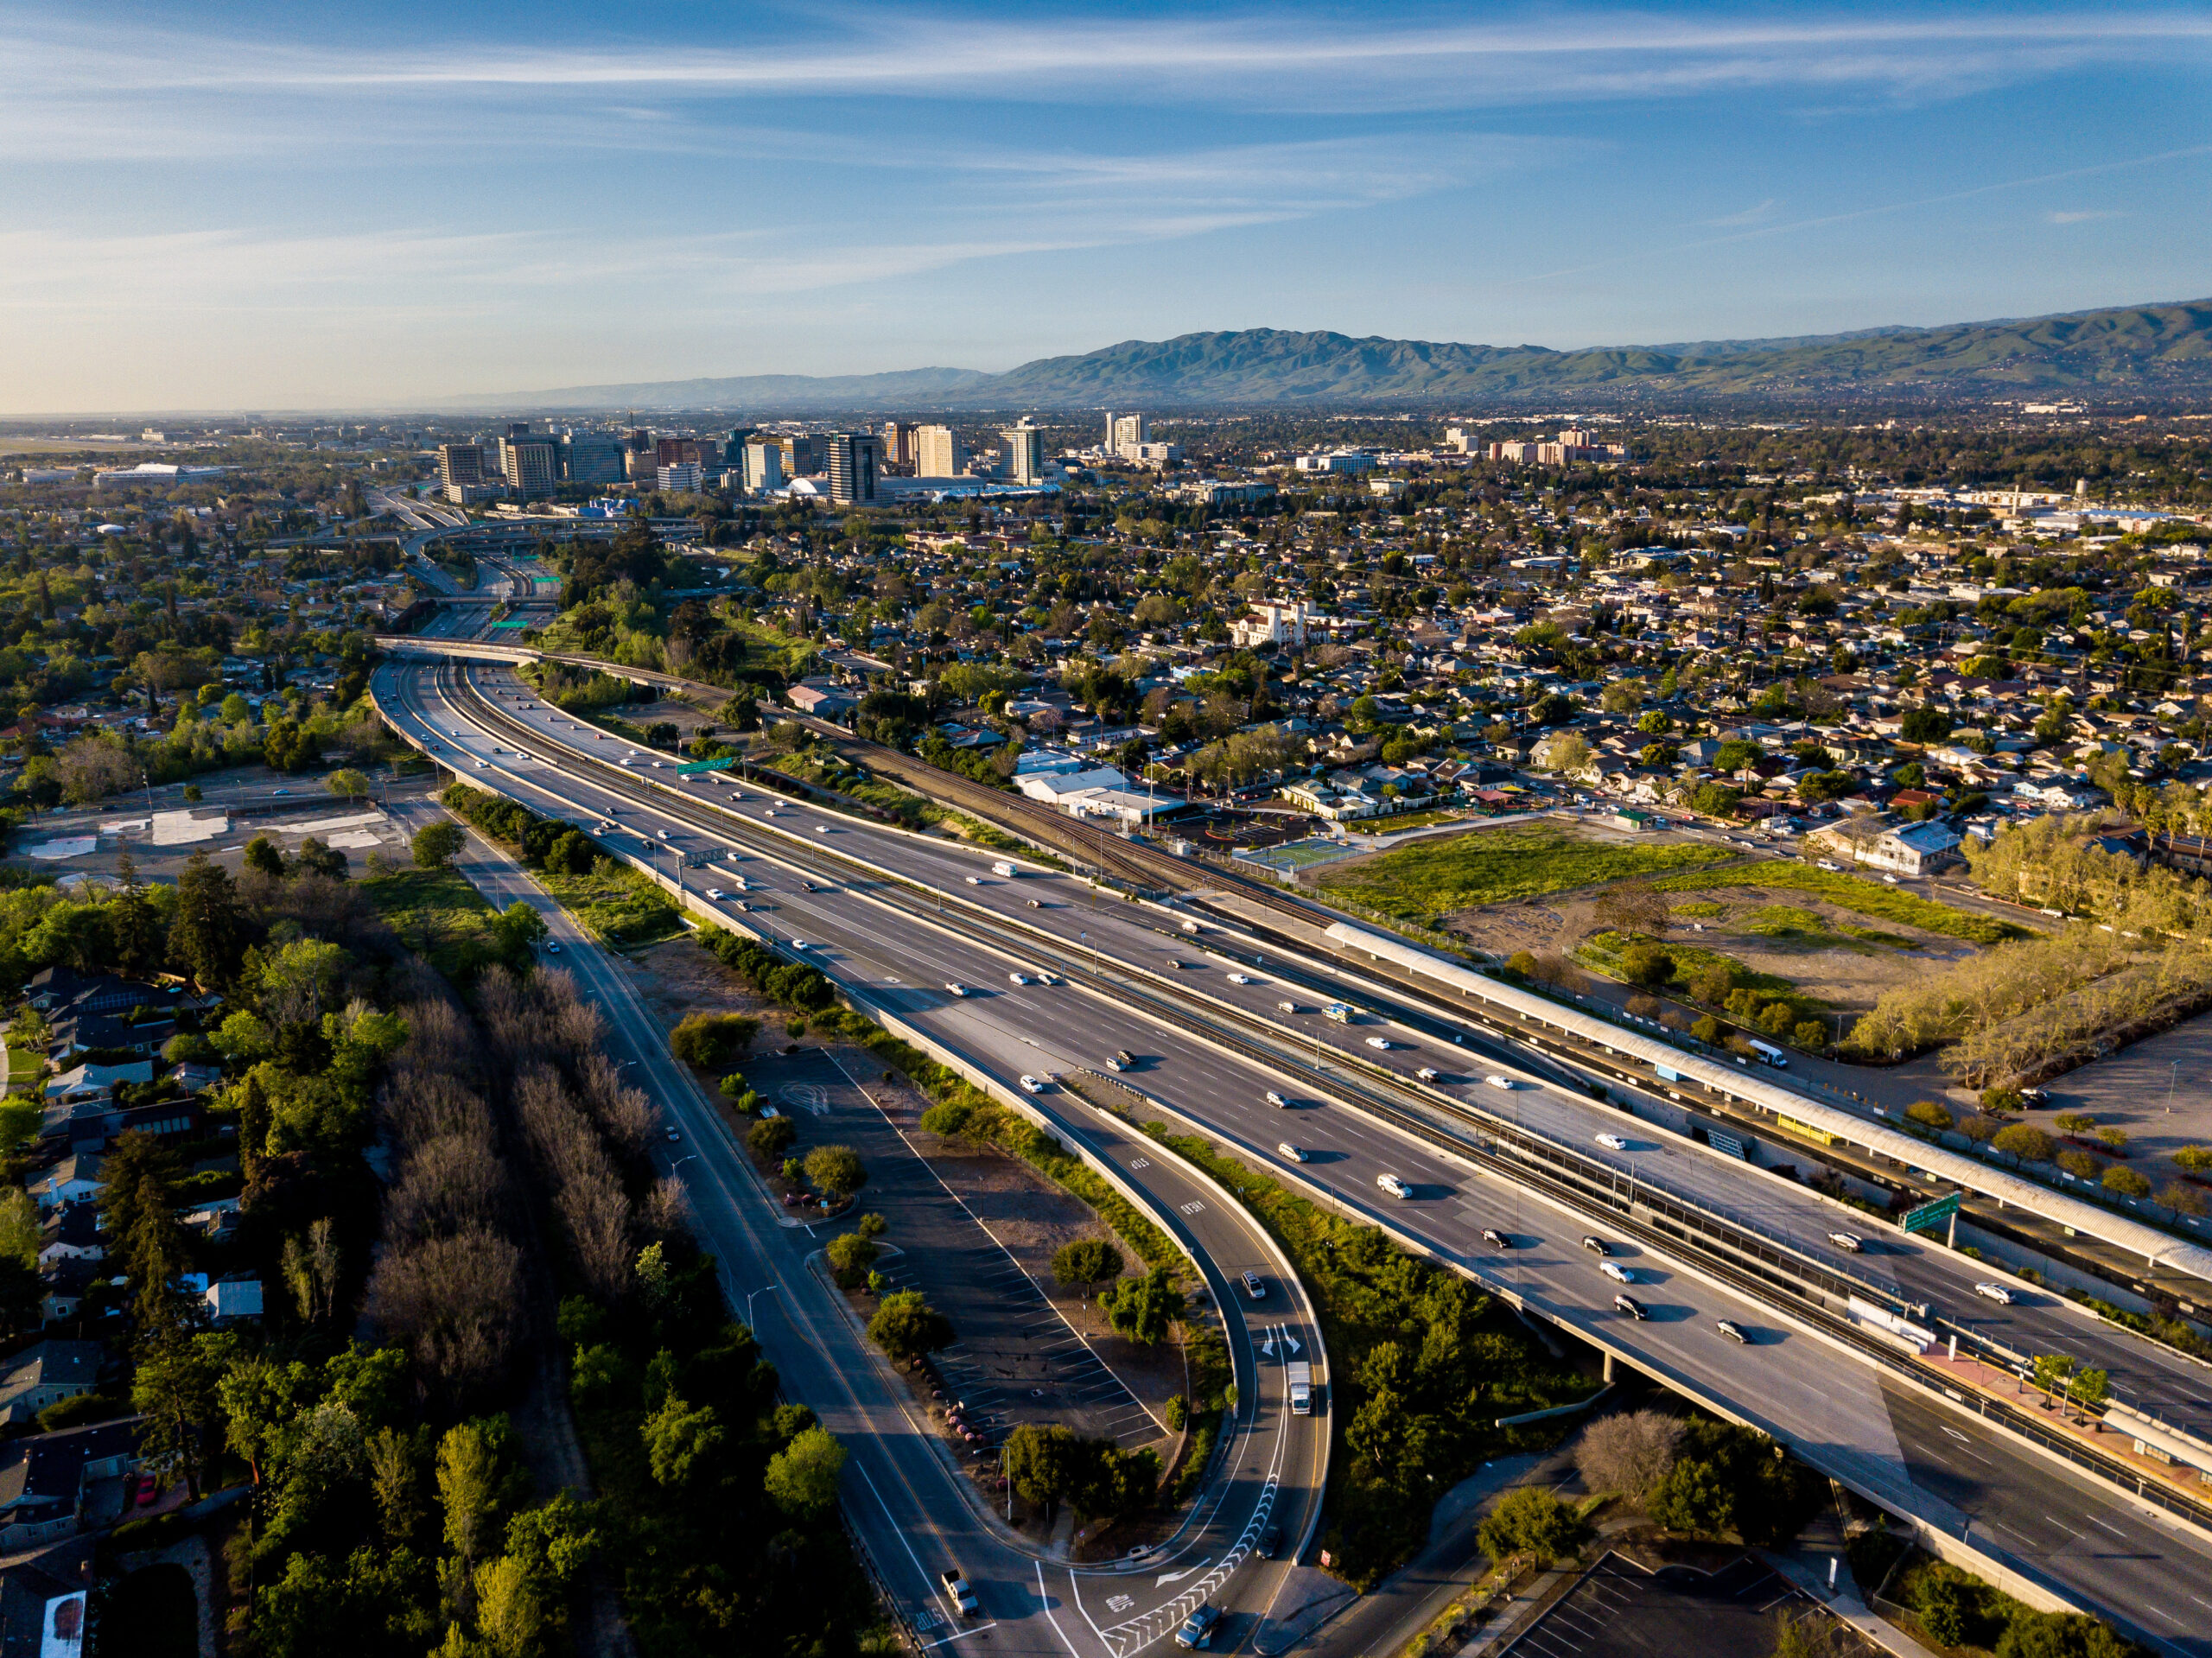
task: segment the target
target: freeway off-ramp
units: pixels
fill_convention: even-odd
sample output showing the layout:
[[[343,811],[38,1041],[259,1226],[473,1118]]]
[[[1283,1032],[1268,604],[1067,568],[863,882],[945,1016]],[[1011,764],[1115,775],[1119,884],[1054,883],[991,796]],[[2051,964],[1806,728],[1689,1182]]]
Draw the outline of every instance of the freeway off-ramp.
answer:
[[[1265,1166],[1286,1135],[1324,1154],[1297,1174],[1560,1321],[1613,1344],[1649,1370],[1769,1427],[1816,1462],[1954,1537],[1968,1529],[1974,1545],[2177,1650],[2202,1650],[2203,1619],[2185,1585],[2205,1582],[2212,1551],[2193,1535],[2146,1517],[2112,1489],[2059,1468],[1977,1420],[1916,1395],[1901,1409],[1871,1367],[1660,1255],[1627,1258],[1657,1317],[1628,1326],[1611,1312],[1613,1287],[1577,1244],[1587,1224],[1504,1181],[1474,1178],[1467,1165],[1306,1088],[1302,1109],[1278,1113],[1263,1103],[1266,1089],[1295,1093],[1310,1075],[1285,1059],[1274,1068],[1164,1030],[1138,1012],[1073,988],[1006,988],[1006,974],[1023,964],[960,924],[886,912],[889,883],[847,882],[824,865],[809,893],[793,868],[812,868],[778,831],[827,829],[899,874],[1058,934],[1078,960],[1093,945],[1153,977],[1204,975],[1205,996],[1274,1017],[1281,975],[1271,967],[1238,987],[1190,941],[1160,935],[1133,905],[1096,909],[1088,888],[1052,877],[996,884],[964,853],[807,811],[748,790],[725,831],[695,827],[696,810],[655,806],[645,787],[603,786],[480,732],[467,698],[440,685],[437,670],[392,664],[379,671],[379,696],[409,734],[465,777],[498,766],[505,791],[543,811],[594,825],[611,806],[648,844],[702,854],[761,877],[763,919],[782,939],[804,938],[824,969],[901,1019],[978,1058],[1001,1077],[1092,1064],[1117,1045],[1162,1055],[1137,1081]],[[1825,1229],[1815,1199],[1769,1187],[1647,1131],[1624,1159],[1816,1240]],[[2063,1333],[2072,1352],[2100,1341],[2167,1412],[2203,1408],[2207,1391],[2196,1368],[2107,1331],[2061,1305],[1991,1312],[2042,1321],[2018,1337],[2032,1351]],[[501,675],[502,712],[535,723],[543,755],[557,741],[619,760],[623,746],[568,723]],[[1586,1144],[1589,1127],[1623,1123],[1561,1091],[1518,1089],[1515,1106]],[[1890,1274],[1932,1274],[1951,1310],[1960,1310],[1958,1258],[1911,1244],[1879,1263]],[[1373,1180],[1386,1171],[1414,1183],[1419,1201],[1377,1211]],[[1764,1337],[1748,1349],[1725,1344],[1713,1331],[1719,1317],[1731,1317]],[[1512,1234],[1525,1246],[1501,1256],[1480,1243],[1484,1227]],[[969,981],[996,994],[954,998],[942,986]],[[1432,1038],[1405,1064],[1440,1064]]]

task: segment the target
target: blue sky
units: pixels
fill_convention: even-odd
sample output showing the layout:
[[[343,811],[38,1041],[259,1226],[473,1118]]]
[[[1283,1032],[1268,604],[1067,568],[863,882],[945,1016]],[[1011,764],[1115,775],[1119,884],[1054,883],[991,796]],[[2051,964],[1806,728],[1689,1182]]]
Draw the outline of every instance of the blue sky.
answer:
[[[37,7],[0,2],[0,410],[22,411],[377,406],[474,392],[749,372],[845,372],[938,365],[992,369],[1128,339],[1254,326],[1556,346],[1789,334],[2011,315],[2212,294],[2212,9],[1982,5],[1599,8],[759,5],[533,3]]]

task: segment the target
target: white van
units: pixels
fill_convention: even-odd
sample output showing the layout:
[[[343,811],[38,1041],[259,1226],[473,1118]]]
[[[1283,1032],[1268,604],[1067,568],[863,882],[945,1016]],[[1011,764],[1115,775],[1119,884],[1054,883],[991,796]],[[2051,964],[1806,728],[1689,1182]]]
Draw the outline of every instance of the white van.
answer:
[[[1386,1173],[1377,1176],[1376,1185],[1382,1191],[1391,1196],[1401,1200],[1409,1199],[1413,1194],[1411,1186],[1395,1175]]]

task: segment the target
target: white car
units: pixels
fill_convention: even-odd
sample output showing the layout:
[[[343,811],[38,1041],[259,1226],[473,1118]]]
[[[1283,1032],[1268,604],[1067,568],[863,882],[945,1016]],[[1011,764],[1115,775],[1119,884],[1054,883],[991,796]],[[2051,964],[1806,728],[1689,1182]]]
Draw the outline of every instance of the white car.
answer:
[[[1624,1138],[1609,1132],[1600,1133],[1595,1136],[1597,1142],[1606,1148],[1616,1151],[1626,1151],[1629,1147],[1629,1143]]]
[[[719,901],[722,900],[725,895],[720,888],[711,886],[706,889],[706,895],[710,900]]]
[[[1278,1144],[1278,1151],[1281,1155],[1294,1162],[1304,1164],[1307,1159],[1307,1153],[1301,1148],[1287,1141]]]
[[[1611,1259],[1601,1259],[1599,1263],[1601,1271],[1610,1279],[1623,1284],[1632,1284],[1637,1281],[1632,1273],[1628,1269]]]
[[[488,761],[480,759],[474,762],[476,769],[488,769]]]
[[[1720,1333],[1739,1344],[1748,1345],[1751,1338],[1743,1329],[1731,1319],[1716,1320],[1716,1327]]]
[[[1226,975],[1230,982],[1240,985],[1249,985],[1253,981],[1249,975],[1233,971]]]
[[[1367,1045],[1376,1050],[1389,1050],[1394,1045],[1387,1039],[1378,1036],[1367,1039]]]
[[[1978,1283],[1974,1286],[1977,1294],[2003,1305],[2012,1305],[2015,1298],[2008,1287],[1999,1283],[1989,1281]]]
[[[1435,1068],[1425,1066],[1417,1070],[1416,1076],[1421,1080],[1432,1083],[1440,1080],[1440,1073]]]
[[[964,987],[961,983],[955,981],[948,981],[945,986],[946,991],[956,998],[964,998],[967,993]]]
[[[1515,1085],[1511,1080],[1501,1075],[1491,1075],[1484,1078],[1485,1085],[1505,1091],[1513,1091]]]
[[[1376,1183],[1380,1189],[1395,1197],[1402,1200],[1409,1199],[1413,1194],[1411,1186],[1397,1176],[1386,1173],[1377,1177]]]
[[[1838,1230],[1828,1235],[1829,1241],[1846,1252],[1855,1254],[1863,1253],[1864,1247],[1862,1240],[1857,1236]]]
[[[1030,982],[1029,977],[1024,974],[1017,971],[1008,973],[1009,981],[1017,986],[1027,986]]]
[[[1039,1079],[1025,1073],[1020,1078],[1020,1083],[1024,1090],[1033,1095],[1041,1094],[1045,1086]]]
[[[665,842],[671,839],[670,830],[664,829],[657,831],[658,839]]]
[[[810,948],[808,942],[799,938],[793,938],[791,942],[791,948],[796,950],[804,951]]]
[[[817,825],[816,833],[826,835],[830,832],[829,825]]]
[[[1269,1105],[1277,1109],[1286,1109],[1288,1102],[1278,1090],[1267,1090],[1264,1097]]]
[[[1065,982],[1065,981],[1048,971],[1039,969],[1034,975],[1039,985],[1051,986]]]

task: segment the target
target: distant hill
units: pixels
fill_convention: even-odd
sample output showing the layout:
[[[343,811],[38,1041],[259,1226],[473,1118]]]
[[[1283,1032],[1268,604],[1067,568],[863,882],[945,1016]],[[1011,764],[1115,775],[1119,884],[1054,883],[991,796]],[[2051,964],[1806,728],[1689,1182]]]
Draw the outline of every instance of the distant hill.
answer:
[[[1987,396],[2024,391],[2088,391],[2127,397],[2212,393],[2212,299],[1927,328],[1886,327],[1825,336],[1559,351],[1257,329],[1186,334],[1160,342],[1133,340],[1080,354],[1036,359],[1001,374],[939,368],[849,377],[757,376],[587,387],[452,401],[454,407],[556,409],[676,408],[802,412],[837,409],[931,408],[1262,407],[1477,406],[1573,395],[1581,402],[1655,403],[1686,397]]]

